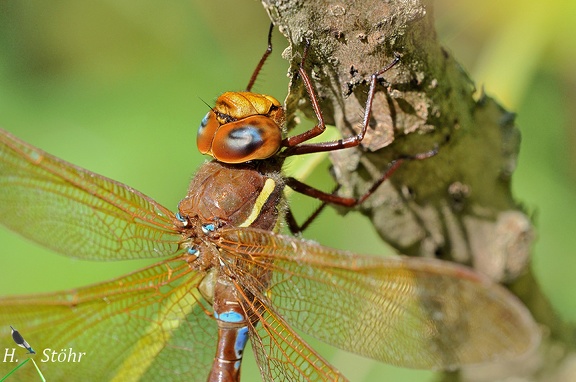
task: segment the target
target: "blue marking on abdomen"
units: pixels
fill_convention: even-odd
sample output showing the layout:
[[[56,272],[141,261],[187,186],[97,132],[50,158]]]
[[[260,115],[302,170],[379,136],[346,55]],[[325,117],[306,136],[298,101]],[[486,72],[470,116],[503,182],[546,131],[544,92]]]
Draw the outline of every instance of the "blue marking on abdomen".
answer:
[[[244,316],[241,314],[237,312],[233,311],[229,311],[227,312],[223,312],[218,315],[215,315],[219,320],[230,323],[239,323],[244,321]]]
[[[245,326],[238,329],[237,339],[236,337],[235,348],[234,346],[236,356],[240,359],[242,357],[243,351],[247,343],[249,336],[249,331],[247,326]]]

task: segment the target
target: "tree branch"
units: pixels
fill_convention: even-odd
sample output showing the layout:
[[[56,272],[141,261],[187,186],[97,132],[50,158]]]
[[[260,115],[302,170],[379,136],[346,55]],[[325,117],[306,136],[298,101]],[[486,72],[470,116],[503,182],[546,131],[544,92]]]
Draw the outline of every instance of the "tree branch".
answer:
[[[409,162],[360,207],[361,211],[370,217],[380,236],[404,254],[441,258],[467,264],[497,281],[513,283],[513,289],[529,306],[536,318],[551,331],[552,335],[544,345],[545,350],[553,342],[563,349],[563,356],[553,360],[546,354],[540,354],[540,362],[555,365],[546,373],[547,379],[565,358],[575,331],[556,317],[529,270],[530,252],[535,235],[531,220],[512,196],[509,183],[516,164],[521,135],[514,122],[514,116],[482,92],[477,92],[472,82],[451,55],[439,45],[435,33],[431,1],[342,0],[337,2],[262,0],[272,20],[289,41],[290,46],[285,55],[295,72],[300,61],[304,41],[311,40],[311,46],[305,65],[313,80],[326,122],[335,125],[346,137],[358,131],[362,120],[370,75],[389,64],[396,53],[401,55],[401,63],[383,75],[382,85],[377,89],[369,131],[360,148],[331,153],[335,174],[343,194],[360,195],[377,179],[390,161],[401,156],[425,152],[439,144],[439,154],[428,160]],[[289,122],[297,109],[315,119],[301,80],[295,79],[291,83],[286,105]],[[541,368],[514,368],[506,372],[528,370],[534,379]]]

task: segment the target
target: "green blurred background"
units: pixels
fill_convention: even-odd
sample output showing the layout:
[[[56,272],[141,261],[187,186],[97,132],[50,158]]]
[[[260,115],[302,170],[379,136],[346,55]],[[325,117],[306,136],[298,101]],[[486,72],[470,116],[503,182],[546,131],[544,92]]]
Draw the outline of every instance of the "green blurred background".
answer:
[[[174,210],[195,170],[205,159],[195,151],[195,130],[210,103],[223,91],[244,89],[251,73],[264,50],[269,19],[257,0],[184,1],[116,0],[73,1],[3,0],[0,4],[0,125],[23,139],[66,160],[134,187]],[[440,37],[480,86],[517,114],[523,138],[519,163],[513,184],[515,195],[534,216],[538,230],[533,263],[544,289],[565,319],[576,319],[576,277],[576,193],[575,112],[576,90],[574,26],[576,22],[576,4],[556,0],[547,4],[514,0],[458,1],[438,0],[435,11]],[[139,268],[143,262],[99,263],[78,261],[55,255],[0,228],[0,294],[29,293],[75,287],[117,276]],[[326,245],[366,253],[390,253],[361,216],[352,213],[343,218],[328,210],[305,235]],[[310,341],[353,381],[402,380],[429,381],[433,373],[389,367]],[[253,90],[284,99],[287,89],[287,63],[279,57],[286,44],[278,32],[274,35],[275,50]],[[249,355],[243,380],[257,380],[255,362]],[[328,183],[326,162],[316,172],[315,182]],[[308,204],[296,212],[303,216],[314,207]]]

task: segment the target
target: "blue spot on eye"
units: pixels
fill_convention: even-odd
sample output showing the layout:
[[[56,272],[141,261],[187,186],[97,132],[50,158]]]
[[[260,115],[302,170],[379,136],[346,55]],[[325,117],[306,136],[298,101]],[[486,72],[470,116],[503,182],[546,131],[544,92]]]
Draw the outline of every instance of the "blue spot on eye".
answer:
[[[255,126],[249,125],[241,127],[232,130],[228,136],[228,146],[233,150],[239,152],[253,152],[264,144],[261,129]]]
[[[227,311],[229,312],[224,312],[217,315],[215,312],[215,317],[222,321],[230,323],[236,323],[243,322],[245,317],[241,314],[237,312],[233,311]]]
[[[211,111],[207,113],[202,120],[198,129],[198,133],[199,135],[202,134],[203,129],[205,128],[208,123]]]
[[[237,330],[238,331],[237,336],[234,349],[235,349],[235,353],[237,357],[237,358],[241,358],[249,337],[249,333],[247,325]]]
[[[207,233],[211,232],[215,231],[215,227],[214,224],[206,224],[202,226],[202,230],[204,234],[209,234]]]
[[[179,212],[177,212],[176,215],[175,215],[178,220],[182,222],[186,222],[186,218],[185,220]]]
[[[189,255],[196,256],[197,258],[199,251],[195,247],[191,247],[189,248],[188,248],[187,252]]]

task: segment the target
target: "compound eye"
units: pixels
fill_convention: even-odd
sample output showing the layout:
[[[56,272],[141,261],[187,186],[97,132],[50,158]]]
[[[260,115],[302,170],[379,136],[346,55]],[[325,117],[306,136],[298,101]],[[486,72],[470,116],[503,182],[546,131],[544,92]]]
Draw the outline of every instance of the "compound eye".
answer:
[[[246,126],[238,127],[230,132],[227,138],[226,144],[231,152],[234,152],[237,156],[242,157],[246,156],[262,147],[265,144],[263,135],[263,131],[256,126],[248,125]]]
[[[208,123],[212,111],[211,111],[207,113],[201,121],[201,122],[198,129],[198,135],[202,135]]]
[[[216,134],[211,149],[214,157],[221,162],[230,163],[240,163],[252,160],[265,159],[273,155],[279,150],[282,140],[280,127],[268,117],[257,115],[238,121],[222,125]]]
[[[213,111],[209,111],[202,120],[199,126],[197,134],[197,146],[199,150],[202,154],[208,154],[212,155],[211,150],[216,133],[220,125],[216,117],[216,115]]]

